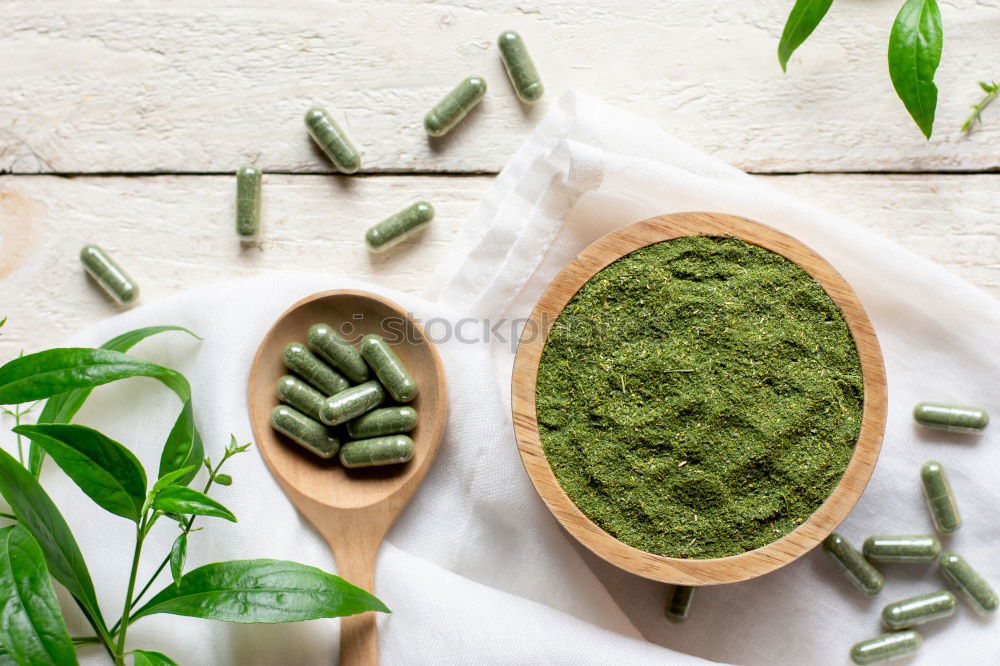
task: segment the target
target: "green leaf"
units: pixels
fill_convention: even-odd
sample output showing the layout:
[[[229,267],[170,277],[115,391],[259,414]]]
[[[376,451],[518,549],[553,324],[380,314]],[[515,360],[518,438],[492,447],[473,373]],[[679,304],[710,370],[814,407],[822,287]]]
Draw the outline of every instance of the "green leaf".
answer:
[[[56,348],[17,358],[0,367],[0,404],[17,404],[51,397],[69,390],[93,387],[129,377],[144,376],[158,379],[185,401],[190,398],[190,386],[186,379],[178,372],[116,351],[85,348]]]
[[[152,614],[163,613],[240,623],[281,623],[350,615],[370,611],[390,612],[388,608],[374,596],[342,579],[313,567],[287,561],[261,559],[215,563],[198,568],[183,576],[179,585],[170,585],[143,606],[133,617],[133,621]]]
[[[140,462],[126,447],[95,430],[81,425],[42,424],[14,427],[14,432],[26,436],[45,450],[77,485],[80,489],[105,510],[138,523],[142,515],[142,509],[146,495],[146,477]]]
[[[796,0],[786,22],[778,47],[778,58],[783,71],[787,71],[787,62],[793,53],[810,35],[823,19],[832,4],[833,0]]]
[[[224,518],[233,522],[237,522],[236,518],[226,507],[202,493],[185,486],[174,485],[161,489],[156,495],[152,504],[153,508],[168,514],[173,513],[187,515],[198,515]]]
[[[159,468],[160,477],[180,469],[195,466],[193,470],[182,476],[178,483],[186,486],[197,475],[201,459],[204,454],[204,448],[200,434],[197,429],[194,419],[192,402],[189,398],[185,403],[172,428],[162,450]]]
[[[202,338],[188,329],[178,326],[153,326],[133,330],[126,332],[107,341],[100,347],[103,349],[108,349],[122,352],[126,352],[140,342],[147,338],[160,333],[172,331],[185,332],[201,342]]]
[[[176,585],[180,585],[180,582],[183,575],[183,570],[186,559],[187,541],[187,534],[183,531],[175,541],[171,548],[170,557],[170,569]]]
[[[232,486],[233,480],[231,476],[227,474],[217,474],[214,478],[215,483],[224,486]]]
[[[139,650],[135,650],[131,653],[133,656],[133,666],[178,666],[174,661],[161,653],[157,652]]]
[[[37,420],[38,423],[69,423],[90,395],[92,388],[80,388],[58,394],[49,398]],[[176,326],[156,326],[138,329],[124,333],[104,343],[100,348],[125,353],[141,341],[155,334],[171,331],[179,331],[187,333],[201,341],[201,338],[187,329]],[[37,478],[44,458],[44,452],[34,445],[29,448],[29,469]]]
[[[37,542],[43,554],[51,575],[69,591],[89,614],[99,631],[106,631],[90,575],[82,555],[70,529],[58,509],[33,476],[11,456],[0,449],[0,492],[18,518],[19,524],[28,530]]]
[[[895,19],[890,36],[888,52],[888,61],[890,76],[895,90],[913,119],[926,137],[931,137],[935,115],[938,91],[933,79],[941,57],[943,34],[940,13],[936,0],[906,0]]]
[[[0,530],[0,639],[15,661],[26,664],[51,665],[60,666],[77,663],[74,646],[68,633],[41,549],[28,530],[19,525]]]
[[[154,494],[166,487],[173,485],[180,485],[184,484],[181,480],[188,476],[193,470],[196,474],[200,466],[196,465],[182,468],[166,474],[158,479],[149,493]]]

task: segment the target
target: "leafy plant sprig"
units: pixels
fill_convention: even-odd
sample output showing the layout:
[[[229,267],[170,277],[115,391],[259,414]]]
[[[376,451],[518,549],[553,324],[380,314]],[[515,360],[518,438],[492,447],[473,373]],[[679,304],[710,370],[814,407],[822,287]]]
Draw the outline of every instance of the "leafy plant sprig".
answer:
[[[887,54],[890,78],[897,95],[927,140],[931,137],[935,117],[938,92],[934,78],[941,57],[943,42],[943,29],[937,0],[905,0],[894,21],[890,33]],[[820,23],[832,4],[832,0],[796,0],[787,20],[778,48],[779,63],[784,71],[791,55],[808,37]]]
[[[969,133],[973,130],[976,124],[982,124],[982,120],[981,115],[984,109],[997,97],[1000,90],[1000,83],[996,82],[989,83],[985,82],[978,82],[981,89],[986,93],[982,100],[971,107],[973,111],[963,124],[961,128],[962,132]]]
[[[207,458],[195,423],[189,383],[180,373],[124,353],[148,336],[169,330],[186,331],[178,327],[154,327],[125,333],[99,348],[53,349],[17,358],[0,368],[0,405],[17,405],[46,400],[35,425],[20,425],[21,407],[15,407],[15,434],[31,440],[27,462],[0,450],[0,494],[11,508],[0,516],[17,522],[0,530],[0,664],[77,664],[76,649],[100,644],[117,666],[123,665],[128,654],[136,666],[168,666],[175,663],[163,653],[127,649],[128,628],[143,617],[163,613],[242,623],[278,623],[348,615],[370,611],[389,612],[376,597],[340,578],[313,567],[287,561],[265,559],[218,562],[184,573],[188,539],[197,515],[237,521],[230,510],[207,494],[214,484],[228,486],[234,481],[220,470],[230,458],[250,448],[232,439],[217,466]],[[86,563],[67,521],[37,479],[45,456],[49,456],[88,497],[107,512],[134,523],[135,533],[129,579],[120,619],[108,628]],[[135,376],[155,377],[179,397],[183,406],[164,444],[156,480],[150,486],[141,463],[127,447],[91,428],[70,423],[95,386]],[[155,524],[164,516],[176,521],[182,531],[153,577],[136,593],[139,566],[145,541]],[[70,637],[51,579],[58,581],[70,594],[93,629],[94,636]],[[141,600],[169,564],[173,580],[140,607]],[[209,477],[202,492],[188,487],[204,465]]]

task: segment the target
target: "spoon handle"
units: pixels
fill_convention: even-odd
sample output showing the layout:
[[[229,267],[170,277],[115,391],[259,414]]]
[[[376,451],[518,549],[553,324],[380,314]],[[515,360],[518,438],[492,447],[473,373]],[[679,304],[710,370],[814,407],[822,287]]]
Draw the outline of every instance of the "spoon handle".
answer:
[[[339,531],[335,537],[331,535],[327,539],[336,560],[339,575],[351,583],[374,594],[374,578],[376,555],[381,535],[370,539],[358,538],[361,534]],[[341,618],[339,666],[378,666],[378,645],[376,625],[376,616],[373,611]],[[350,539],[343,538],[345,534],[352,534]]]

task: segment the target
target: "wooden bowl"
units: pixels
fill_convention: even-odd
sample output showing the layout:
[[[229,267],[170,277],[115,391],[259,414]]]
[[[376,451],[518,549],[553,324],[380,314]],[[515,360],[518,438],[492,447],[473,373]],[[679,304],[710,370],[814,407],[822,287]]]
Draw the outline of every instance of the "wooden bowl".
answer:
[[[542,295],[522,333],[515,359],[512,383],[512,406],[514,427],[521,458],[538,493],[558,521],[574,537],[601,558],[632,573],[661,582],[697,586],[740,582],[764,574],[790,563],[820,543],[844,520],[859,498],[872,473],[881,445],[886,420],[887,390],[881,350],[872,325],[850,286],[824,259],[798,241],[767,226],[740,217],[710,213],[683,213],[650,218],[610,233],[589,246],[558,274]],[[863,376],[863,411],[859,438],[845,473],[828,499],[802,524],[783,537],[763,547],[734,556],[711,559],[670,558],[642,551],[618,541],[587,518],[563,491],[547,461],[538,434],[535,399],[537,369],[549,331],[568,302],[589,279],[613,262],[639,248],[662,241],[692,235],[733,237],[773,251],[798,265],[817,281],[840,308],[856,344]]]

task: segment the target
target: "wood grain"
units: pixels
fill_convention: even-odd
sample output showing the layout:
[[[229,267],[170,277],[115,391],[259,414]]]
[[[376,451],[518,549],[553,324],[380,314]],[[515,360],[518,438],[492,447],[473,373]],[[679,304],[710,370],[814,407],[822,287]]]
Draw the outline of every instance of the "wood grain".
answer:
[[[257,448],[286,495],[327,541],[336,558],[339,576],[373,593],[376,555],[381,541],[422,481],[438,450],[448,410],[444,371],[437,350],[403,308],[385,298],[364,292],[341,290],[310,295],[291,306],[265,334],[251,367],[248,385],[248,408]],[[274,390],[280,377],[288,372],[282,362],[282,352],[288,343],[304,340],[311,324],[328,323],[353,343],[368,333],[402,335],[403,340],[389,342],[415,379],[420,392],[411,404],[419,413],[419,422],[410,435],[414,442],[414,459],[403,465],[347,470],[335,460],[324,460],[312,455],[271,428],[269,414],[278,401]],[[341,620],[340,663],[346,666],[374,666],[378,661],[374,613],[364,613]],[[342,327],[345,322],[351,326],[352,336]]]
[[[833,267],[800,242],[769,227],[736,216],[702,213],[683,213],[659,217],[631,224],[598,240],[577,256],[547,287],[527,322],[515,358],[512,386],[512,410],[515,433],[524,466],[541,498],[567,531],[598,556],[623,569],[657,581],[685,585],[712,585],[744,581],[780,568],[812,549],[839,525],[857,502],[871,475],[881,446],[887,412],[887,387],[880,345],[870,322],[854,292]],[[670,558],[644,552],[620,542],[589,520],[566,495],[548,464],[538,434],[535,403],[537,369],[548,333],[566,304],[587,281],[607,265],[638,248],[661,241],[689,235],[733,236],[785,256],[809,273],[841,309],[856,344],[863,376],[864,402],[860,434],[854,452],[842,478],[828,499],[798,528],[769,545],[736,556],[702,560]]]
[[[934,139],[925,142],[894,93],[884,64],[887,35],[900,2],[877,0],[837,5],[794,57],[783,75],[775,51],[790,4],[787,0],[663,0],[477,0],[430,2],[398,0],[307,0],[290,4],[259,0],[221,2],[140,0],[126,3],[86,0],[7,0],[0,15],[0,171],[20,173],[163,172],[229,172],[252,160],[266,171],[329,172],[332,168],[307,139],[301,116],[312,103],[325,104],[362,152],[367,172],[497,172],[561,91],[572,88],[642,114],[690,143],[740,167],[755,172],[977,170],[1000,167],[1000,108],[987,109],[984,128],[967,139],[957,129],[981,94],[976,81],[997,78],[999,0],[953,0],[942,4],[946,49],[936,78],[941,91]],[[422,115],[454,84],[471,73],[487,77],[488,99],[446,140],[429,141],[421,126]],[[548,88],[541,104],[529,109],[517,103],[494,46],[498,33],[509,28],[521,31]]]
[[[81,245],[96,241],[113,254],[140,284],[145,303],[194,287],[279,269],[324,272],[368,281],[415,294],[423,291],[432,272],[446,259],[450,242],[493,182],[491,176],[388,176],[353,178],[264,175],[262,239],[258,245],[242,248],[233,230],[235,179],[231,176],[82,177],[0,176],[0,262],[4,297],[0,303],[0,317],[10,317],[0,336],[0,360],[54,346],[85,326],[118,311],[84,275],[77,258]],[[766,177],[768,182],[880,233],[1000,296],[1000,210],[995,206],[995,192],[1000,191],[1000,174],[915,176],[857,174]],[[421,235],[382,255],[371,255],[362,240],[366,227],[420,197],[434,203],[437,217]]]

